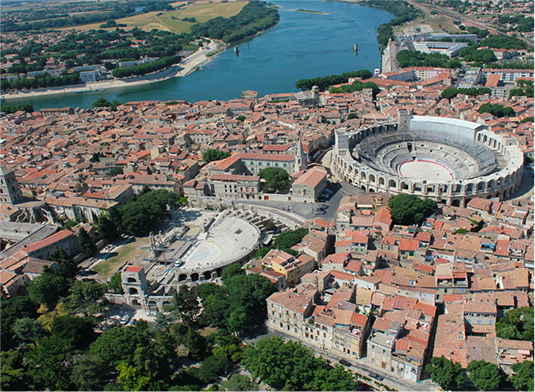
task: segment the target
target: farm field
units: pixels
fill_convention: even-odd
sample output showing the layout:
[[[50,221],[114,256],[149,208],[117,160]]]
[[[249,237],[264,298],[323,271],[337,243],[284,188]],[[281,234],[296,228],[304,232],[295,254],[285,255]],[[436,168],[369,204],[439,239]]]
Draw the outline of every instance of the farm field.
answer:
[[[189,5],[181,9],[165,12],[155,11],[116,20],[116,23],[128,25],[124,29],[132,29],[136,27],[142,30],[149,31],[153,29],[168,31],[176,33],[187,33],[195,23],[179,20],[185,18],[195,18],[199,24],[219,16],[227,18],[238,14],[249,1],[236,1],[238,2],[207,4]],[[102,22],[79,26],[62,28],[68,30],[72,29],[81,30],[86,30],[99,29]],[[182,2],[172,4],[177,5],[182,4]],[[111,28],[107,30],[113,30],[116,28]]]

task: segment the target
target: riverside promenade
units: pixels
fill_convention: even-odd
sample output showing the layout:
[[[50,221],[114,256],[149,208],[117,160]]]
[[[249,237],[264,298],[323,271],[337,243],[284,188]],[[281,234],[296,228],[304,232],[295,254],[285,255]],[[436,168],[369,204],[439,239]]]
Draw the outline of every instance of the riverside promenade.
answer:
[[[211,39],[208,45],[199,49],[184,59],[179,63],[161,71],[139,77],[120,79],[108,80],[80,85],[75,85],[68,87],[61,87],[46,89],[40,89],[25,92],[21,91],[1,95],[2,100],[8,100],[23,99],[29,97],[38,97],[63,94],[68,94],[89,92],[100,91],[108,89],[131,87],[149,84],[164,81],[176,77],[184,77],[189,75],[211,61],[210,55],[214,55],[225,49],[227,46]]]

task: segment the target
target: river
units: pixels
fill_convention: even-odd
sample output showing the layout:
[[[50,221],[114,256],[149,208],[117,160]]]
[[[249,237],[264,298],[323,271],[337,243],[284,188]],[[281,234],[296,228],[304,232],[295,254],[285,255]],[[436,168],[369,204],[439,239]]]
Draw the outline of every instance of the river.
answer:
[[[381,24],[390,20],[392,15],[382,10],[342,2],[318,0],[271,0],[280,7],[280,22],[273,28],[260,35],[240,43],[238,55],[231,49],[219,54],[215,59],[200,70],[185,77],[178,77],[165,81],[136,87],[112,89],[91,93],[68,94],[21,100],[9,100],[8,103],[29,103],[37,110],[42,108],[69,107],[88,108],[99,97],[122,102],[148,100],[185,100],[191,102],[214,99],[227,100],[240,97],[242,90],[257,90],[261,96],[266,94],[296,91],[295,82],[300,79],[335,74],[362,69],[373,70],[380,67],[380,55],[375,29]],[[325,13],[295,12],[296,8]],[[353,51],[354,43],[359,45],[357,55]]]

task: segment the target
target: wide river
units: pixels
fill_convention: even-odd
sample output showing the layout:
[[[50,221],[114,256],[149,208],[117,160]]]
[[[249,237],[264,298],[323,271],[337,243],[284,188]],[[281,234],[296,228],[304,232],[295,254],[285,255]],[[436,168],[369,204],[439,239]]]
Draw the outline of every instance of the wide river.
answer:
[[[226,100],[240,97],[242,90],[257,90],[261,96],[265,94],[296,91],[295,82],[300,79],[335,74],[362,69],[373,70],[380,67],[380,54],[375,29],[381,24],[390,20],[392,15],[382,10],[343,2],[316,0],[270,0],[280,7],[280,22],[273,28],[260,35],[239,44],[238,55],[231,49],[219,54],[215,59],[200,70],[185,77],[178,77],[165,81],[136,87],[111,89],[101,92],[58,95],[24,100],[36,109],[51,107],[75,107],[88,108],[99,97],[122,102],[146,100],[185,100],[191,102],[214,99]],[[325,14],[295,12],[296,8],[320,12]],[[359,45],[357,55],[353,51],[354,43]],[[14,104],[23,100],[10,100]]]

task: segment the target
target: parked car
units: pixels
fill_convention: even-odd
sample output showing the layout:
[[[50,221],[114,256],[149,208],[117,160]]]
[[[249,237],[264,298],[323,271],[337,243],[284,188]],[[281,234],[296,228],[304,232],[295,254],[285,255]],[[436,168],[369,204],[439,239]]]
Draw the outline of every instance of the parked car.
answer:
[[[339,363],[342,365],[350,367],[353,365],[348,361],[344,359],[340,359],[342,360],[339,360]]]
[[[384,379],[385,378],[375,373],[369,373],[369,377],[370,377],[378,381],[383,381]]]

